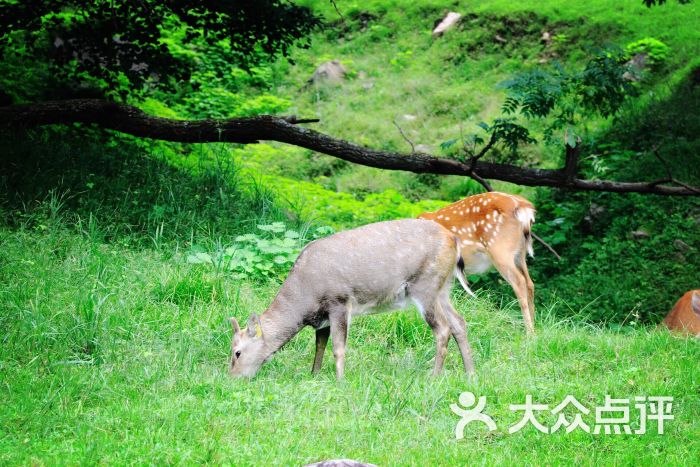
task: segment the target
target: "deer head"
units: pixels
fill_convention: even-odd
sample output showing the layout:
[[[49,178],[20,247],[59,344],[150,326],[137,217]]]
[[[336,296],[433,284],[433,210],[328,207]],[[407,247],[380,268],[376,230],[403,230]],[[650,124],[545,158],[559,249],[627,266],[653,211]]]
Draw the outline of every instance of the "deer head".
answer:
[[[260,318],[254,312],[249,318],[247,327],[241,330],[237,321],[233,316],[229,319],[234,331],[231,345],[232,355],[229,369],[229,373],[234,376],[241,376],[250,377],[254,376],[269,355],[265,343],[265,338]]]

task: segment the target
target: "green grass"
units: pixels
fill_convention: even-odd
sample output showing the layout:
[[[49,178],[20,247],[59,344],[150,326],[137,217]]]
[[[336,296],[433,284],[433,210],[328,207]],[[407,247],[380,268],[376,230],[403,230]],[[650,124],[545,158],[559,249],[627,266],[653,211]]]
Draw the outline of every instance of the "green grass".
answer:
[[[475,300],[456,296],[457,307],[467,320],[477,368],[476,378],[469,380],[463,375],[455,346],[451,344],[444,376],[429,377],[434,349],[432,334],[414,310],[358,319],[352,325],[345,381],[336,382],[330,353],[319,376],[310,376],[314,333],[305,329],[267,364],[253,381],[231,380],[226,373],[230,334],[226,317],[232,314],[244,320],[251,311],[261,312],[275,295],[278,285],[232,281],[229,275],[186,263],[180,255],[99,242],[59,221],[38,230],[26,227],[0,229],[0,326],[3,341],[0,351],[0,462],[14,464],[226,463],[240,465],[280,464],[291,465],[329,458],[349,457],[386,465],[547,463],[588,464],[692,463],[698,449],[700,375],[698,342],[652,329],[630,330],[620,333],[553,317],[553,306],[540,310],[537,337],[526,339],[517,307],[514,302],[498,303],[486,294]],[[509,435],[506,429],[520,419],[507,406],[524,402],[526,393],[553,407],[570,394],[590,408],[601,404],[606,393],[616,397],[667,395],[675,397],[674,420],[667,423],[666,433],[638,436],[590,435],[582,433],[544,435],[531,428]],[[489,434],[477,425],[469,425],[461,442],[453,439],[457,418],[448,408],[465,389],[488,398],[486,412],[496,420],[499,430]],[[549,426],[555,421],[552,416],[543,419]]]
[[[559,264],[540,254],[535,261],[547,274],[537,277],[539,303],[536,338],[525,338],[518,305],[502,281],[488,279],[476,300],[455,294],[457,310],[467,319],[478,374],[467,380],[452,342],[443,376],[429,377],[435,348],[430,330],[414,310],[355,319],[351,328],[345,381],[336,382],[330,351],[319,376],[310,376],[314,332],[304,329],[250,381],[231,380],[226,373],[231,330],[226,318],[233,315],[243,322],[251,312],[262,312],[280,287],[276,281],[235,280],[230,273],[185,261],[193,243],[214,250],[230,244],[237,235],[254,232],[258,224],[282,221],[292,228],[329,224],[343,228],[390,217],[408,217],[475,190],[462,178],[425,176],[360,168],[303,150],[281,146],[170,145],[110,136],[80,128],[1,136],[0,174],[0,463],[11,465],[193,463],[248,465],[297,464],[344,456],[383,465],[545,464],[684,465],[695,463],[700,446],[700,343],[650,327],[597,325],[643,296],[661,303],[692,278],[698,249],[693,202],[651,200],[649,209],[634,208],[654,198],[556,195],[542,189],[541,229],[556,217],[565,217],[572,232],[558,247],[567,259]],[[437,151],[440,143],[497,114],[502,96],[494,85],[524,67],[539,66],[542,28],[569,36],[561,57],[569,64],[581,63],[590,47],[654,36],[671,46],[669,66],[661,80],[619,120],[594,122],[591,129],[635,152],[634,163],[610,174],[617,177],[648,176],[657,163],[641,142],[663,141],[661,153],[692,180],[698,176],[687,156],[697,153],[697,119],[676,117],[698,92],[677,92],[700,50],[697,1],[683,7],[675,2],[649,10],[636,1],[597,0],[593,3],[492,1],[478,5],[462,2],[449,8],[473,15],[463,28],[434,41],[428,33],[446,7],[442,2],[338,2],[350,26],[346,33],[318,32],[309,51],[295,51],[296,68],[281,61],[273,66],[276,85],[269,91],[292,102],[286,113],[322,117],[318,130],[377,148],[409,150],[391,121],[395,119],[416,144],[427,144]],[[530,427],[507,434],[520,417],[508,405],[523,403],[527,394],[552,408],[570,394],[592,410],[606,397],[674,396],[673,420],[659,436],[652,425],[646,435],[541,434]],[[463,390],[488,397],[486,412],[496,420],[499,430],[489,434],[479,425],[468,425],[462,441],[453,439],[458,417],[449,410]],[[353,75],[343,86],[300,89],[317,64],[334,57],[344,61]],[[556,148],[537,146],[526,149],[525,157],[544,166],[555,166],[561,155]],[[518,31],[504,47],[490,37],[506,16]],[[607,206],[610,217],[625,216],[578,224],[592,202]],[[628,237],[630,228],[648,228],[655,238],[640,246]],[[331,20],[337,17],[330,1],[308,1]],[[355,19],[361,11],[377,16],[364,31]],[[677,238],[691,246],[685,256],[669,248]],[[496,188],[534,196],[536,191],[497,183]],[[627,301],[617,306],[596,297],[604,293]],[[172,115],[162,102],[151,101],[148,108]],[[556,210],[575,204],[576,215]],[[650,317],[665,312],[664,306],[654,306]],[[540,418],[550,427],[555,417]]]

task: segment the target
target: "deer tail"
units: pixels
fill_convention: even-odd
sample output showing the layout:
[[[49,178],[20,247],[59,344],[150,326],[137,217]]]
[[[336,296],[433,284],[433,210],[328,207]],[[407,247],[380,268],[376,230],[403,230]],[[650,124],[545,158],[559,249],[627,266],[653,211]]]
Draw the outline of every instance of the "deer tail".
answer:
[[[457,260],[456,265],[454,271],[454,275],[458,280],[463,289],[470,295],[473,297],[476,297],[469,287],[464,273],[465,265],[464,261],[461,255],[461,251],[459,241],[455,236],[455,240],[457,249]]]

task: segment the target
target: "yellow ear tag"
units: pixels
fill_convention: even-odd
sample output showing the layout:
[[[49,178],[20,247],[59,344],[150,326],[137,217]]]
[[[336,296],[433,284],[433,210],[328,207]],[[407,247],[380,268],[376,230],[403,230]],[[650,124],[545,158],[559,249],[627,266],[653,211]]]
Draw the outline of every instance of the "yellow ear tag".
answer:
[[[257,337],[261,337],[262,335],[262,331],[261,326],[257,325],[255,327],[256,331],[256,335]]]

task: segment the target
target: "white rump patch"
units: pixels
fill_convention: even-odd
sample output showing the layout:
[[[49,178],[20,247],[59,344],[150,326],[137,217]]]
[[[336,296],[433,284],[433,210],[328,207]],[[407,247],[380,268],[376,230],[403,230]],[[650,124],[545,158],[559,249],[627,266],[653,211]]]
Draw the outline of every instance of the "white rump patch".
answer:
[[[534,209],[530,208],[524,208],[518,207],[515,211],[515,215],[518,220],[524,228],[529,227],[535,222],[535,213]]]
[[[532,225],[535,221],[535,211],[531,208],[527,208],[517,207],[515,211],[515,215],[519,222],[520,222],[523,229],[530,229]],[[527,250],[529,256],[534,257],[534,251],[532,245],[532,235],[530,235],[528,239]]]

